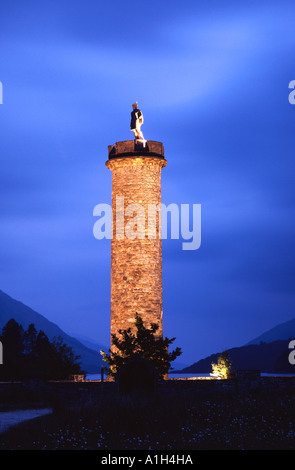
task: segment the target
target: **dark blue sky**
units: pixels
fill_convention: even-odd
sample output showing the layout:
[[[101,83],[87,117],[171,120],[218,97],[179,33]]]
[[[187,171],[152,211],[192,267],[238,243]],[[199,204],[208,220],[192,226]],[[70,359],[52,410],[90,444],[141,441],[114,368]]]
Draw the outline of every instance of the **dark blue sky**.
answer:
[[[288,83],[295,78],[295,6],[293,1],[166,1],[36,1],[11,0],[0,5],[0,80],[3,84],[3,103],[0,107],[1,202],[0,223],[0,289],[33,308],[71,334],[83,335],[104,344],[109,342],[110,310],[110,241],[97,241],[93,235],[93,208],[97,203],[111,203],[111,173],[105,166],[108,145],[133,138],[129,128],[131,105],[136,99],[145,116],[143,130],[146,138],[163,142],[168,165],[162,172],[162,202],[202,204],[202,244],[198,251],[182,251],[180,239],[163,242],[164,335],[177,337],[175,344],[183,348],[182,362],[190,363],[219,350],[244,344],[267,329],[295,317],[294,309],[295,253],[294,191],[295,159],[294,150],[295,106],[288,102]]]

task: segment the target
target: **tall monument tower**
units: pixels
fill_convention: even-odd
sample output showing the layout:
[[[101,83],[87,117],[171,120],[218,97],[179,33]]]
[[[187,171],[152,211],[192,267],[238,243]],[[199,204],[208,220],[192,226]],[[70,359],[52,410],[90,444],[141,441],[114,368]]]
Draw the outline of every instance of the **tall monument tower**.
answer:
[[[108,147],[108,158],[106,165],[112,172],[112,192],[113,234],[111,244],[111,334],[118,334],[118,330],[133,327],[136,312],[140,315],[145,325],[149,327],[151,322],[159,325],[158,335],[163,336],[162,264],[162,242],[160,234],[161,228],[161,213],[159,209],[156,218],[152,218],[152,226],[148,225],[150,205],[158,205],[160,209],[161,199],[161,170],[167,164],[162,143],[153,141],[145,141],[132,140],[119,142]]]

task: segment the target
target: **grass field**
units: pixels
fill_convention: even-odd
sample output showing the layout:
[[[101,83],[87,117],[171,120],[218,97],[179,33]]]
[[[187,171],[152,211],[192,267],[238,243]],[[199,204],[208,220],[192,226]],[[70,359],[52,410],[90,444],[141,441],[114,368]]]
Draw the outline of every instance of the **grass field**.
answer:
[[[18,425],[1,434],[0,450],[9,449],[101,449],[118,450],[125,449],[164,450],[208,449],[295,449],[295,393],[281,393],[264,394],[260,392],[243,397],[235,395],[200,397],[189,391],[184,393],[144,396],[104,396],[98,397],[92,394],[76,397],[69,400],[59,400],[52,404],[54,413]]]

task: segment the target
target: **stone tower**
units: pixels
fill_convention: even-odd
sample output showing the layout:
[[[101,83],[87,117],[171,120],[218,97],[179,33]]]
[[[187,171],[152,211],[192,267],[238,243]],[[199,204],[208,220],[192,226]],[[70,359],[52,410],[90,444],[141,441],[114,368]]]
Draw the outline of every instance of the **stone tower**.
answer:
[[[112,172],[112,194],[113,234],[111,244],[111,333],[117,334],[119,329],[125,329],[134,326],[135,312],[141,316],[145,325],[149,327],[151,322],[159,325],[158,335],[163,336],[162,266],[162,241],[160,235],[161,228],[160,224],[161,218],[160,209],[153,220],[157,223],[148,226],[149,205],[161,205],[161,170],[167,164],[162,143],[153,141],[147,141],[145,146],[137,140],[118,142],[114,145],[108,147],[109,160],[105,164]]]

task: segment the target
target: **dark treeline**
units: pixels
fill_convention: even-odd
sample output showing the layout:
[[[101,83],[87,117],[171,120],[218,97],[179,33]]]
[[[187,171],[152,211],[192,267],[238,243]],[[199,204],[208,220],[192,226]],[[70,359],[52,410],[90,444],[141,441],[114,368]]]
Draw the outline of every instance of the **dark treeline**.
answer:
[[[0,367],[0,378],[3,380],[15,380],[38,379],[48,380],[53,379],[65,379],[71,374],[76,374],[82,372],[78,361],[79,357],[74,355],[72,348],[66,345],[63,341],[62,337],[54,338],[51,342],[42,330],[38,332],[33,324],[30,324],[26,330],[13,319],[10,319],[3,328],[0,338],[3,348],[3,363]]]

